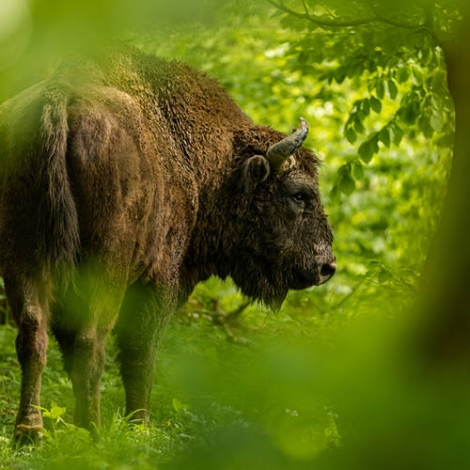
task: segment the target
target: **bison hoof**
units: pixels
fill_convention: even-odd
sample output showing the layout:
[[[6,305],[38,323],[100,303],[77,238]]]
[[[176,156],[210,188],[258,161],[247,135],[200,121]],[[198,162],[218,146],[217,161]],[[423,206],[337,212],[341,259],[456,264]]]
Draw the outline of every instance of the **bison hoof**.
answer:
[[[20,446],[38,443],[45,437],[43,433],[44,429],[42,426],[26,425],[17,425],[15,429],[14,438],[16,444]]]

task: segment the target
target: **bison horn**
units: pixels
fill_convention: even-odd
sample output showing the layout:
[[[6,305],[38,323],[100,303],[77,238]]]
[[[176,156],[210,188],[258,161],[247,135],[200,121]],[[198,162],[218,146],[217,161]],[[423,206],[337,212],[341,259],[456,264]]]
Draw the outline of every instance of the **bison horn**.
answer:
[[[302,144],[307,136],[309,128],[306,120],[300,117],[300,127],[287,137],[279,142],[271,146],[268,150],[266,156],[274,170],[278,170],[287,159],[295,153]]]

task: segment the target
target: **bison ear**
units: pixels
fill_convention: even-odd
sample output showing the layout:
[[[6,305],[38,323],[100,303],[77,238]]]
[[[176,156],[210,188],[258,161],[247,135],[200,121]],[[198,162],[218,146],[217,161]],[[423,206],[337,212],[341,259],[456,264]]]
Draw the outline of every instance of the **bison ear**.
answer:
[[[270,171],[270,165],[268,161],[264,156],[257,155],[248,159],[244,164],[242,168],[242,174],[240,183],[242,188],[247,192],[252,192],[256,187],[259,184],[266,180],[269,175]]]

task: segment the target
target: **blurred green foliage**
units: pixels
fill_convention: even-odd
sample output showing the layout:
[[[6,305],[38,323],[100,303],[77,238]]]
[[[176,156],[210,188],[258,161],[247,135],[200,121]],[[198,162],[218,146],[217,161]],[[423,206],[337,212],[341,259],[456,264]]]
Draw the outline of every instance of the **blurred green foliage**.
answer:
[[[367,468],[464,469],[470,460],[466,440],[469,430],[466,382],[424,374],[407,345],[421,273],[442,209],[451,162],[455,112],[447,89],[445,60],[439,42],[452,39],[452,28],[459,17],[458,2],[346,0],[249,2],[245,0],[186,2],[137,0],[49,1],[6,0],[0,7],[0,97],[5,98],[52,72],[60,57],[77,48],[93,48],[113,39],[125,40],[147,51],[189,63],[217,78],[252,119],[288,133],[302,115],[309,121],[311,130],[307,143],[322,158],[321,187],[324,203],[334,229],[339,271],[332,281],[318,289],[291,293],[278,316],[247,304],[229,281],[210,280],[201,284],[162,340],[150,427],[132,426],[121,414],[125,403],[110,344],[102,391],[105,424],[100,442],[92,444],[87,434],[71,426],[73,403],[71,387],[61,370],[59,353],[52,343],[44,379],[43,404],[49,415],[49,438],[40,449],[13,450],[10,443],[19,387],[19,370],[14,357],[14,329],[0,328],[0,468],[24,469],[181,468],[203,469],[276,468],[362,469]]]
[[[137,38],[137,43],[148,51],[187,62],[218,78],[249,116],[254,120],[288,132],[301,114],[309,121],[311,129],[307,145],[314,149],[324,162],[321,172],[321,187],[325,206],[335,233],[335,250],[340,266],[339,275],[315,294],[326,300],[320,311],[331,311],[331,295],[336,294],[333,306],[351,294],[360,282],[360,292],[377,292],[371,283],[388,284],[402,292],[415,285],[442,207],[449,168],[453,135],[453,111],[445,79],[445,67],[441,50],[429,41],[421,41],[421,48],[397,35],[393,28],[366,29],[347,34],[343,31],[310,30],[309,21],[289,16],[280,18],[285,27],[281,29],[275,9],[271,19],[266,17],[267,6],[250,5],[248,12],[225,13],[218,29],[201,28],[197,33],[184,31],[172,35],[171,42],[154,35]]]

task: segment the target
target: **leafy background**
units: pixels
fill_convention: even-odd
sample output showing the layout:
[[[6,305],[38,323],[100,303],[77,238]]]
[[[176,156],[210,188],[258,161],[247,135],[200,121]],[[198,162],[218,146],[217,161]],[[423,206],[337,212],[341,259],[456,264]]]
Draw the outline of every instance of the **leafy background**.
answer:
[[[334,230],[339,272],[326,286],[290,293],[279,315],[246,302],[230,281],[211,280],[198,286],[187,305],[179,312],[162,340],[153,397],[152,426],[137,426],[123,416],[124,398],[114,360],[115,348],[111,340],[102,388],[105,426],[98,443],[91,442],[87,433],[72,426],[73,397],[70,384],[61,370],[60,355],[52,341],[42,390],[48,439],[39,447],[14,448],[11,441],[20,377],[14,350],[15,329],[8,324],[8,308],[4,305],[0,341],[0,468],[97,468],[199,468],[210,469],[265,468],[459,468],[468,462],[465,388],[426,376],[418,366],[409,344],[423,268],[443,207],[451,163],[454,132],[454,107],[448,91],[445,57],[440,43],[450,39],[461,12],[453,2],[291,1],[280,2],[216,1],[191,2],[106,0],[76,2],[8,0],[3,7],[12,27],[0,30],[0,97],[5,98],[49,74],[63,55],[78,47],[94,48],[113,37],[133,44],[147,52],[188,63],[217,78],[251,119],[289,133],[303,115],[312,128],[306,144],[322,158],[321,189],[325,207]]]

